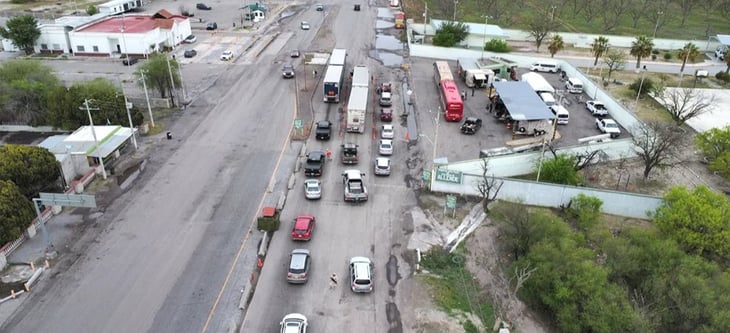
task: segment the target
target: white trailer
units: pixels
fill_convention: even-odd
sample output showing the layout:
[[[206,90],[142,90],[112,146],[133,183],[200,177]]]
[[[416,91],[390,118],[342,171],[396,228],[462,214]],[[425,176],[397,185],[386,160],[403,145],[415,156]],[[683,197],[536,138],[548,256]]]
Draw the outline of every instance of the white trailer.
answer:
[[[476,59],[470,58],[457,58],[457,67],[458,73],[468,88],[486,88],[494,81],[494,72],[488,69],[485,70],[480,68]]]
[[[369,89],[366,87],[355,86],[353,85],[347,107],[346,131],[349,132],[363,133],[365,129],[365,124],[368,100],[370,98],[369,93]]]
[[[347,53],[346,49],[340,49],[334,48],[331,54],[328,65],[333,66],[341,66],[345,67],[346,65],[346,59]]]
[[[527,82],[536,93],[547,92],[554,94],[556,90],[550,84],[542,75],[537,73],[530,72],[521,75],[521,81]]]
[[[370,81],[371,80],[368,68],[365,66],[355,66],[353,70],[352,87],[369,87]]]

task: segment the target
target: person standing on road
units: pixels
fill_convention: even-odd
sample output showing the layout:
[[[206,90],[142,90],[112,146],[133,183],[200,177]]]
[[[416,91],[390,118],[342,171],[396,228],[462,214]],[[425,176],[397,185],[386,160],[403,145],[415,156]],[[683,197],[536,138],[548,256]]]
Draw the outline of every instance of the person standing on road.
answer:
[[[331,161],[332,160],[331,155],[332,154],[331,150],[327,149],[326,150],[326,156],[328,161]]]

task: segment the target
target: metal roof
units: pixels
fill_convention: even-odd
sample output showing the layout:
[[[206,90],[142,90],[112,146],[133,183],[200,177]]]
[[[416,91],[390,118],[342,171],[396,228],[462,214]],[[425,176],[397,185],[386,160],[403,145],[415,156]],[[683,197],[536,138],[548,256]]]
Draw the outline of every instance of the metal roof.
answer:
[[[548,107],[539,97],[527,82],[509,81],[502,81],[492,83],[508,111],[512,119],[520,121],[525,120],[537,120],[554,119],[555,117]]]
[[[716,36],[719,42],[724,45],[730,45],[730,35],[725,35],[719,34]]]

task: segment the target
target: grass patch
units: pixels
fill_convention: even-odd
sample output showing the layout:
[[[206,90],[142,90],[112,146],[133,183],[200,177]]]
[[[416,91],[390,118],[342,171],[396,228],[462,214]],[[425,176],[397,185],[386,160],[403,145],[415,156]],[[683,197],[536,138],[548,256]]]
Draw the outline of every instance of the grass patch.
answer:
[[[480,291],[480,286],[475,282],[475,278],[466,268],[464,264],[464,256],[460,254],[449,254],[441,248],[435,247],[425,254],[421,263],[422,267],[431,273],[420,277],[432,287],[432,297],[437,305],[451,315],[460,317],[464,314],[472,314],[479,318],[484,329],[490,329],[494,323],[494,307],[488,297]],[[478,332],[477,325],[467,318],[463,323],[465,332]]]

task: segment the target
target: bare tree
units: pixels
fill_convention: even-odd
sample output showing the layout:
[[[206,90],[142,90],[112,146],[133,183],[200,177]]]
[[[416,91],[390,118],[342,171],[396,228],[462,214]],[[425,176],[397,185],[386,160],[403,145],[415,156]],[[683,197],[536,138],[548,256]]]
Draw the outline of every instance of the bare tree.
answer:
[[[604,61],[608,67],[608,79],[610,80],[612,73],[618,70],[623,69],[626,63],[626,54],[623,50],[617,49],[610,49],[604,58]]]
[[[583,152],[575,154],[575,162],[572,168],[576,171],[580,171],[590,165],[600,161],[606,160],[607,154],[602,150],[587,150]],[[551,145],[547,146],[554,158],[558,158],[558,151]]]
[[[538,268],[531,268],[529,263],[524,266],[520,268],[515,266],[514,271],[513,280],[515,281],[514,285],[511,290],[511,299],[517,299],[517,294],[521,288],[524,284]]]
[[[600,17],[602,21],[603,31],[611,31],[620,24],[620,20],[626,15],[623,14],[627,11],[628,5],[631,0],[610,0],[610,5],[604,6],[605,10],[603,15]]]
[[[489,175],[488,162],[488,158],[484,158],[481,162],[482,173],[481,178],[475,185],[481,196],[482,200],[483,211],[486,213],[489,213],[489,204],[495,200],[503,184],[503,180],[495,178],[493,175]]]
[[[671,126],[658,122],[650,122],[646,123],[642,123],[636,127],[636,132],[632,139],[635,146],[635,151],[644,164],[643,177],[647,179],[651,171],[655,168],[660,168],[669,167],[677,163],[673,159],[675,153],[682,149],[685,135],[683,131],[678,130],[678,127]]]
[[[550,21],[549,15],[536,15],[530,22],[528,25],[528,30],[529,34],[535,42],[536,47],[538,52],[543,41],[550,33],[552,29],[552,24]]]
[[[677,125],[682,125],[688,120],[696,117],[700,115],[713,110],[715,102],[715,96],[706,96],[702,91],[691,88],[685,88],[669,89],[663,88],[655,93],[656,100],[665,107]]]

